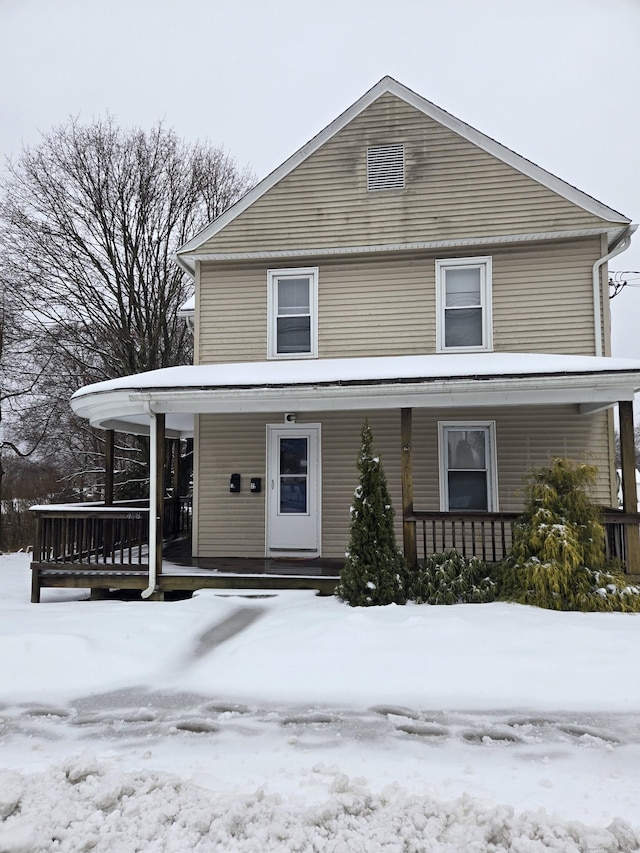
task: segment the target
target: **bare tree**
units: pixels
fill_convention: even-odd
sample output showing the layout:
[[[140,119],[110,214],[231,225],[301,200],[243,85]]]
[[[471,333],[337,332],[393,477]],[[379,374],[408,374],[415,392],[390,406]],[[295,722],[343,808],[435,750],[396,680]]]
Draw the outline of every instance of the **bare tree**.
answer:
[[[10,504],[4,500],[4,489],[6,466],[13,459],[25,460],[34,453],[39,442],[30,444],[20,430],[23,403],[31,397],[42,376],[44,364],[35,341],[26,331],[23,314],[12,295],[16,291],[15,287],[9,287],[5,278],[0,278],[0,554],[7,546],[5,531],[5,518]]]
[[[84,127],[74,120],[47,135],[36,149],[25,149],[16,163],[10,163],[0,205],[3,263],[20,289],[29,317],[41,332],[55,337],[55,348],[66,353],[77,372],[78,383],[184,363],[190,356],[190,338],[176,312],[186,297],[188,285],[184,273],[170,260],[175,249],[225,209],[251,185],[251,176],[247,170],[238,170],[233,159],[222,150],[184,144],[160,124],[151,131],[119,129],[110,118]]]
[[[80,386],[95,381],[189,362],[193,342],[177,312],[190,291],[187,277],[170,259],[177,248],[240,197],[254,182],[249,169],[239,169],[232,157],[221,148],[186,144],[160,124],[149,131],[121,129],[111,117],[84,126],[74,119],[44,136],[38,146],[24,149],[18,160],[8,163],[6,175],[0,183],[0,276],[10,294],[12,307],[20,315],[26,339],[38,342],[32,355],[29,415],[23,419],[21,441],[36,441],[43,431],[54,454],[88,456],[87,436],[72,419],[67,399]],[[61,428],[74,431],[74,438],[62,440]]]

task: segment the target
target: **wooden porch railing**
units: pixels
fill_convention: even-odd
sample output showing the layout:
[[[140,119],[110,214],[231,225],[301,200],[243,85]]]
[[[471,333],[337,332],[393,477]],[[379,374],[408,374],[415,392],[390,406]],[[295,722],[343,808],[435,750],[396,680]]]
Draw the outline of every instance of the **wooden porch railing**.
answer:
[[[415,512],[405,520],[416,524],[416,540],[418,560],[423,560],[433,554],[454,548],[465,557],[475,556],[484,561],[496,563],[502,561],[510,549],[512,541],[512,526],[518,515],[517,513],[457,512]]]
[[[148,501],[125,501],[109,506],[102,504],[76,504],[41,506],[33,510],[36,519],[33,564],[101,568],[106,566],[123,570],[131,569],[138,570],[148,568],[148,552],[149,512]],[[163,535],[173,536],[188,532],[191,526],[191,502],[189,498],[181,498],[179,503],[169,497],[164,503]]]
[[[500,563],[508,554],[513,540],[513,525],[519,514],[514,512],[495,513],[479,512],[429,512],[415,511],[404,520],[415,525],[417,552],[419,562],[435,553],[454,548],[465,557],[475,556],[487,563]],[[626,567],[627,554],[626,550],[627,528],[634,528],[637,537],[640,514],[627,513],[603,507],[602,520],[605,528],[607,556],[618,560]]]

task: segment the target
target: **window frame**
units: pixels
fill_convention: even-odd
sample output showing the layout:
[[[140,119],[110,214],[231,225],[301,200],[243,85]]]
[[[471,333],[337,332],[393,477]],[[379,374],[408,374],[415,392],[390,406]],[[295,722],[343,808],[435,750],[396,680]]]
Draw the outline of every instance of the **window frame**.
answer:
[[[449,471],[448,446],[448,430],[483,430],[486,437],[485,452],[489,455],[485,469],[487,474],[487,512],[499,512],[499,506],[497,460],[496,435],[496,422],[491,420],[475,420],[471,421],[438,421],[440,504],[440,512],[466,512],[462,510],[450,510],[449,505],[448,475]],[[472,510],[477,513],[485,510]]]
[[[488,256],[436,259],[436,310],[437,314],[436,333],[436,352],[477,352],[493,350],[492,291],[492,257]],[[460,267],[480,269],[480,308],[482,312],[482,345],[447,347],[445,341],[446,310],[452,310],[446,308],[446,270]]]
[[[268,312],[267,335],[267,355],[269,359],[289,359],[318,358],[318,267],[301,267],[299,268],[291,268],[271,269],[267,271],[267,292]],[[278,287],[280,281],[294,278],[308,278],[309,282],[310,351],[281,353],[277,351]],[[300,314],[301,315],[281,315],[284,316],[308,316]]]

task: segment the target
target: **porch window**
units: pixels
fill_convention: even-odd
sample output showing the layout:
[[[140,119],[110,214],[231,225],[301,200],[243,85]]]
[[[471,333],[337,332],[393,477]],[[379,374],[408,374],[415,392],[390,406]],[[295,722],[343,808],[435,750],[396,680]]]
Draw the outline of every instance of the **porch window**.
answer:
[[[269,307],[268,330],[268,354],[270,358],[313,357],[317,356],[317,290],[318,268],[297,268],[299,269],[268,270],[268,303]]]
[[[486,257],[436,260],[437,304],[437,351],[475,351],[492,350],[491,286],[491,257]]]
[[[441,422],[439,426],[441,511],[498,511],[495,442],[495,422],[465,423],[453,422],[449,423]]]

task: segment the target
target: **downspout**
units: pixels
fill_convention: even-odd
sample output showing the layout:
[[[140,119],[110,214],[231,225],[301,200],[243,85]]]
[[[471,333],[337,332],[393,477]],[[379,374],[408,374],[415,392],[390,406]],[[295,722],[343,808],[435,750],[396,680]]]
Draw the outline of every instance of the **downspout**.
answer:
[[[149,424],[150,430],[149,469],[149,527],[148,560],[149,568],[148,587],[140,593],[143,599],[147,599],[154,593],[157,582],[156,568],[157,550],[157,515],[156,511],[157,473],[157,466],[156,461],[158,448],[157,435],[157,425],[156,414],[152,411],[151,403],[146,403],[150,420]]]
[[[615,244],[610,252],[596,261],[593,266],[592,278],[594,313],[595,345],[595,355],[599,357],[603,356],[602,339],[602,316],[600,300],[600,268],[611,259],[620,254],[628,248],[630,244],[632,236],[639,226],[630,224]]]

